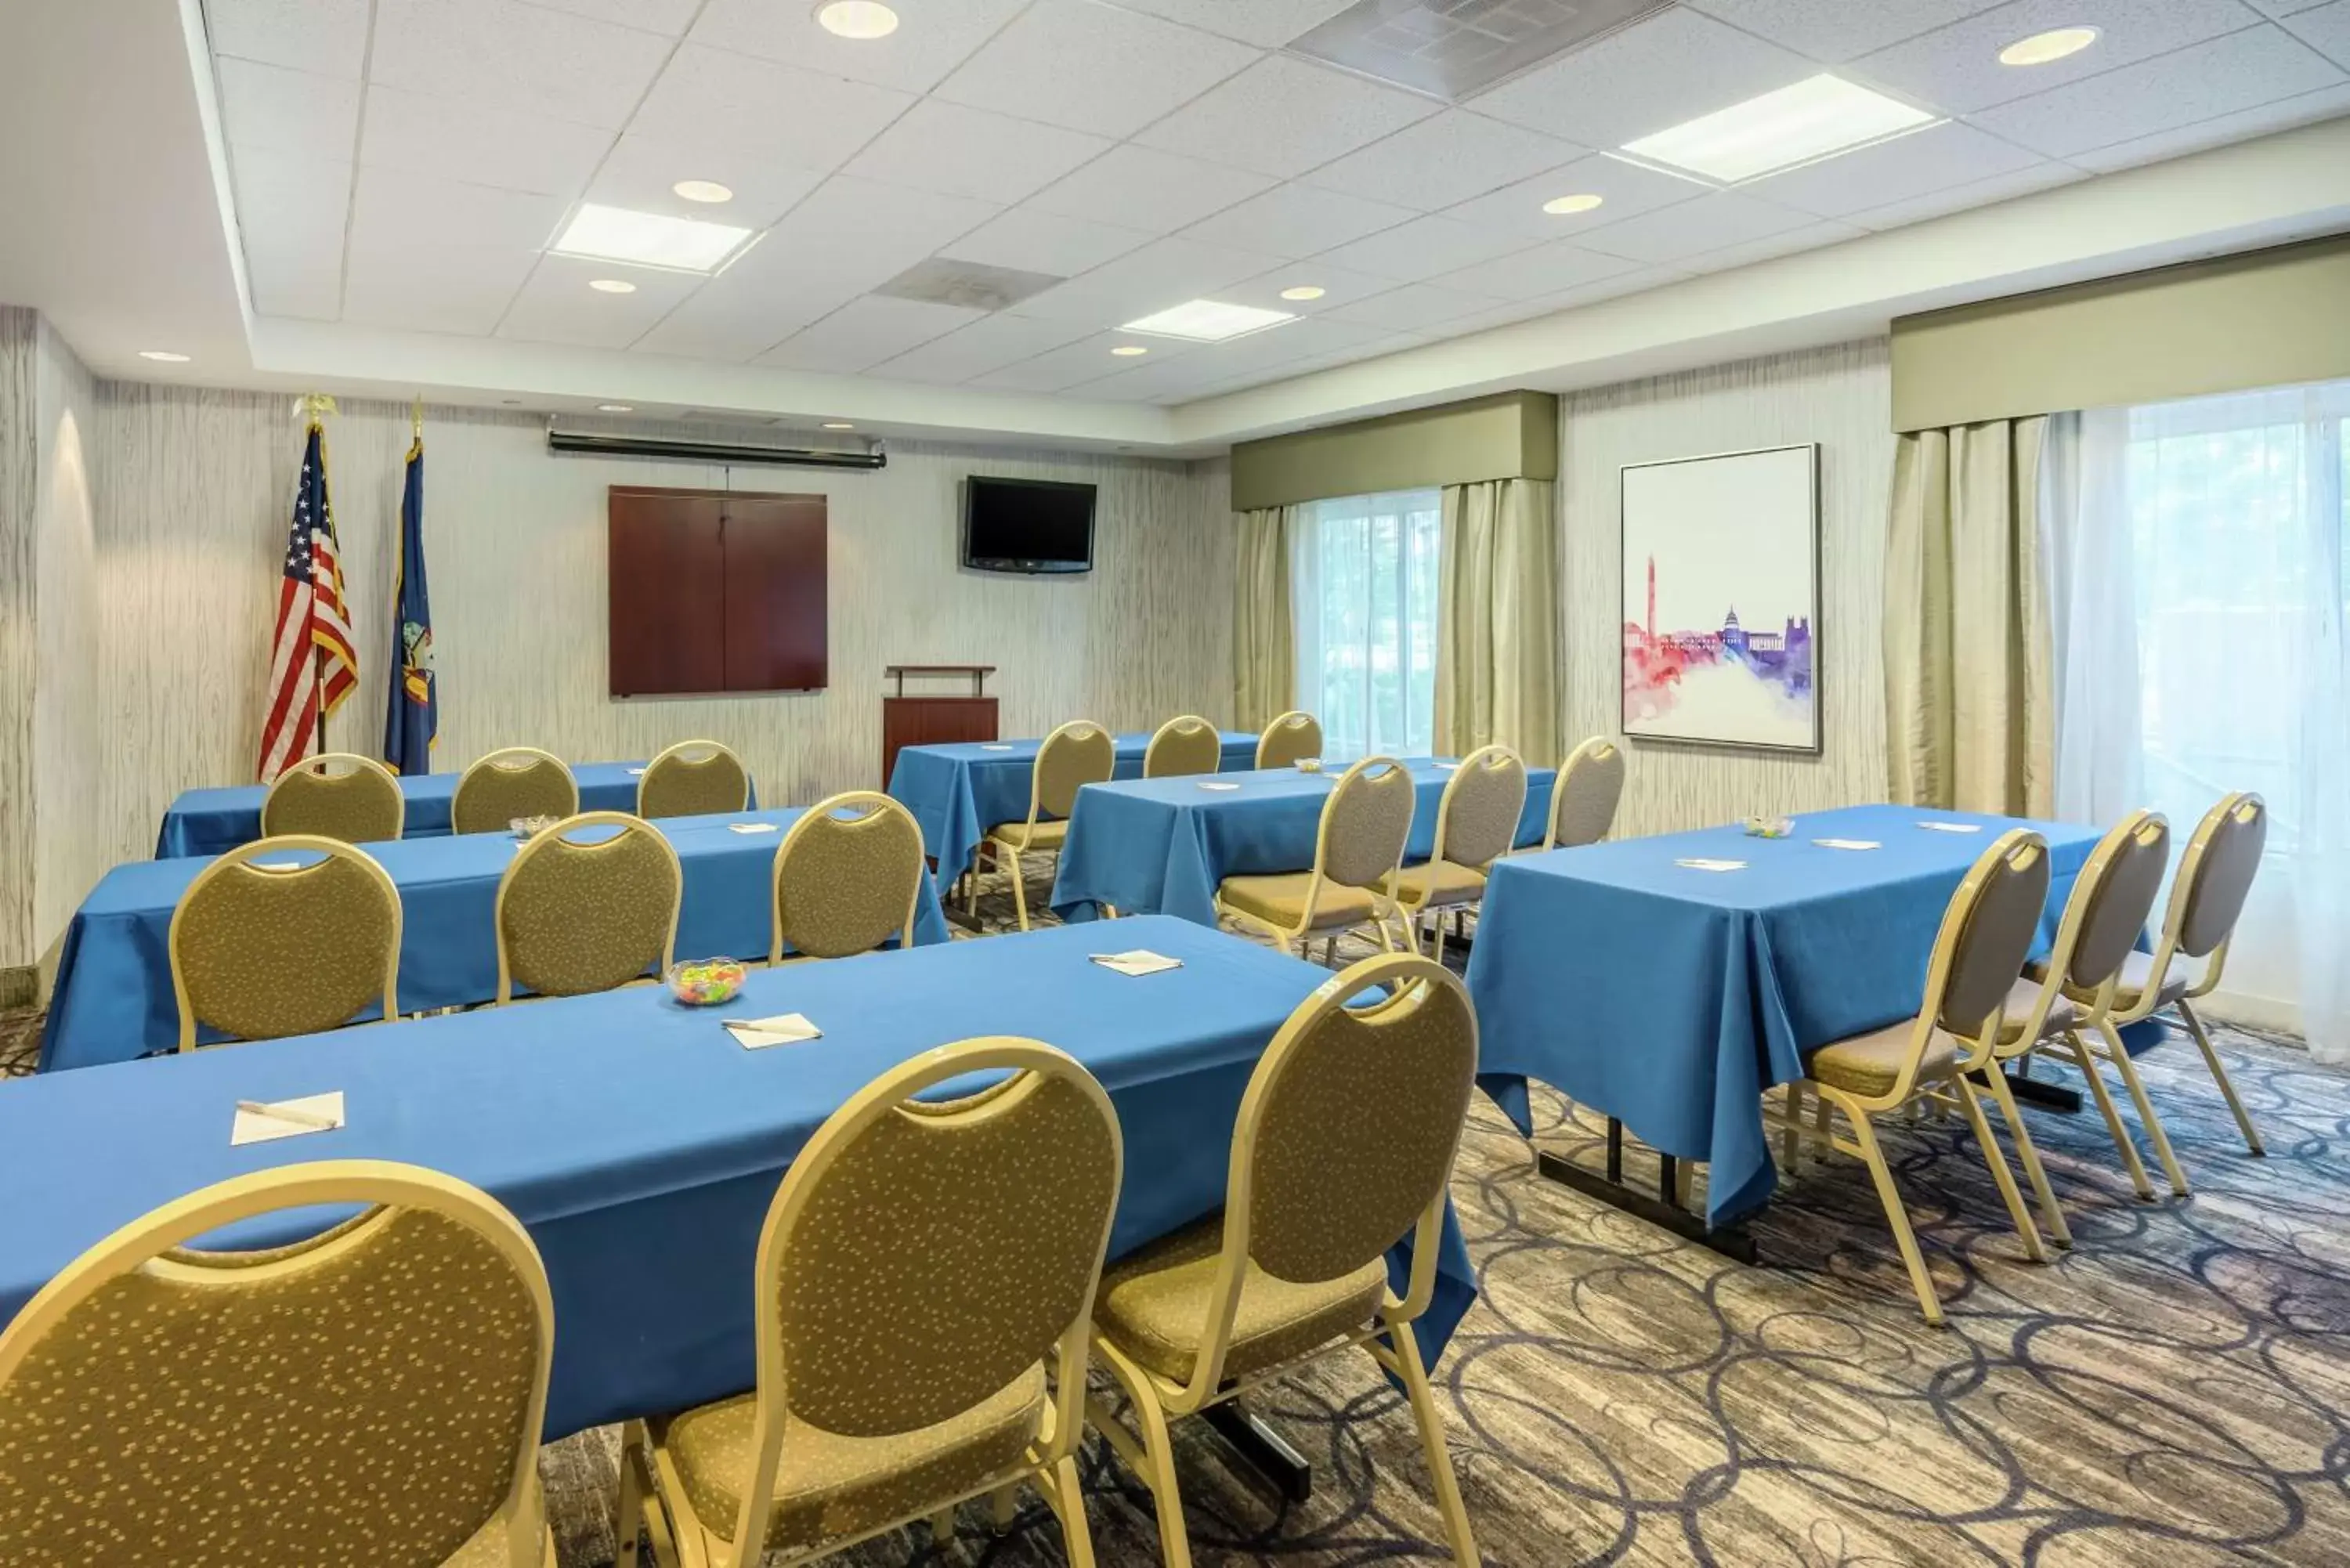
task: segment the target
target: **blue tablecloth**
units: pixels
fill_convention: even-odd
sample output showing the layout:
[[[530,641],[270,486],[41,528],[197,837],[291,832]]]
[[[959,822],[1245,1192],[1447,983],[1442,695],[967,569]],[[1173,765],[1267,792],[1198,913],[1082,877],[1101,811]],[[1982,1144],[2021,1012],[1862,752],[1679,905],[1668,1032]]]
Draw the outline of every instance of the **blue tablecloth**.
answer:
[[[192,789],[182,792],[165,811],[154,857],[159,859],[215,855],[260,838],[260,815],[265,790],[261,784]],[[460,774],[442,773],[400,777],[405,803],[403,838],[446,836],[451,833],[451,805]],[[606,763],[577,765],[573,771],[580,791],[580,809],[634,812],[642,763]],[[756,806],[755,784],[750,805]]]
[[[650,987],[284,1041],[258,1043],[0,1085],[0,1180],[19,1196],[0,1230],[0,1324],[87,1247],[159,1204],[231,1176],[312,1159],[365,1158],[406,1161],[446,1171],[489,1190],[528,1227],[552,1280],[557,1329],[546,1437],[731,1396],[754,1384],[754,1263],[760,1227],[782,1174],[820,1122],[879,1073],[920,1051],[962,1038],[999,1033],[1044,1039],[1080,1059],[1109,1089],[1125,1130],[1125,1178],[1110,1249],[1116,1256],[1222,1207],[1231,1129],[1249,1073],[1279,1024],[1328,974],[1248,942],[1169,919],[1122,928],[1121,940],[1182,959],[1183,970],[1129,979],[1087,961],[1095,935],[1065,928],[754,972],[730,1015],[802,1012],[826,1033],[819,1041],[745,1052],[717,1023]],[[276,1100],[341,1089],[348,1120],[343,1130],[232,1148],[228,1137],[237,1099]],[[1457,1222],[1447,1223],[1436,1303],[1419,1332],[1431,1361],[1476,1294]],[[291,1239],[265,1222],[240,1229],[240,1245]]]
[[[76,913],[63,941],[40,1056],[41,1071],[89,1066],[174,1048],[179,1030],[167,949],[168,928],[179,898],[208,860],[185,858],[120,865],[104,877]],[[494,909],[497,885],[517,846],[510,834],[479,834],[365,845],[399,886],[403,908],[403,935],[398,1001],[405,1012],[494,1001],[496,988]],[[679,958],[726,956],[764,961],[772,939],[771,867],[782,834],[802,807],[760,812],[662,819],[656,825],[678,849],[684,880],[676,949]],[[925,877],[917,919],[917,943],[945,941],[949,936],[933,883]],[[730,824],[775,824],[775,832],[741,835]]]
[[[909,746],[898,752],[888,791],[915,815],[940,875],[950,879],[962,873],[987,829],[1002,823],[1024,820],[1030,805],[1035,759],[1043,742],[1034,740]],[[1139,778],[1149,734],[1133,733],[1116,736],[1117,779]],[[1253,768],[1258,736],[1228,731],[1222,734],[1225,772]]]
[[[1596,845],[1504,861],[1487,886],[1467,976],[1481,1021],[1481,1060],[1496,1099],[1526,1127],[1523,1077],[1538,1078],[1599,1113],[1620,1118],[1643,1141],[1664,1153],[1710,1163],[1709,1220],[1722,1224],[1762,1203],[1776,1185],[1759,1102],[1764,1089],[1801,1076],[1803,1058],[1819,1046],[1916,1015],[1934,941],[1951,894],[1996,835],[2018,825],[2036,828],[2050,844],[2052,887],[2038,947],[2046,950],[2074,881],[2102,834],[2095,827],[1875,805],[1803,815],[1786,840],[1748,838],[1737,826]],[[1677,866],[1679,858],[1742,859],[1745,869],[1718,873]],[[1840,850],[1815,844],[1822,837],[1878,842],[1877,850]],[[1925,829],[1924,821],[1977,824],[1971,834]]]
[[[1105,903],[1124,913],[1168,913],[1202,924],[1216,924],[1213,899],[1219,882],[1228,876],[1302,871],[1313,865],[1320,815],[1338,774],[1306,774],[1286,769],[1248,772],[1213,782],[1238,785],[1231,790],[1204,790],[1194,777],[1087,785],[1079,794],[1051,901],[1063,919],[1090,919]],[[1440,801],[1451,772],[1434,758],[1406,762],[1416,781],[1417,805],[1407,849],[1407,861],[1424,861],[1431,851]],[[1529,770],[1529,790],[1516,841],[1521,846],[1541,842],[1555,769]]]

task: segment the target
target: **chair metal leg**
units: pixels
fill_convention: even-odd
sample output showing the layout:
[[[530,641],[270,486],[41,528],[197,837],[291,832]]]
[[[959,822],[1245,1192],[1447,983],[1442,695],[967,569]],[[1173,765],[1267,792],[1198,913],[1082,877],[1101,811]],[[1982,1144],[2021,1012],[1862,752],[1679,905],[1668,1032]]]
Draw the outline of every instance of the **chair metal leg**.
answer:
[[[614,1568],[638,1568],[639,1543],[643,1525],[643,1501],[640,1489],[645,1444],[648,1435],[641,1422],[632,1422],[624,1427],[620,1457],[620,1491],[615,1530]]]
[[[990,1497],[990,1528],[994,1534],[1003,1535],[1010,1531],[1016,1519],[1018,1488],[1014,1483],[997,1489]],[[1050,1501],[1050,1489],[1046,1487],[1046,1496]]]
[[[1433,938],[1432,957],[1440,965],[1443,961],[1446,935],[1443,913],[1440,910],[1433,924]]]
[[[1941,1326],[1945,1320],[1931,1277],[1926,1266],[1900,1197],[1867,1114],[1839,1096],[1838,1102],[1853,1129],[1856,1145],[1867,1166],[1924,1315],[1929,1325]],[[1824,1096],[1836,1093],[1823,1086],[1818,1090]]]
[[[1479,1568],[1481,1561],[1447,1447],[1440,1412],[1436,1404],[1409,1322],[1394,1322],[1388,1325],[1394,1350],[1393,1366],[1404,1384],[1432,1480],[1440,1514],[1443,1521],[1451,1554],[1457,1568]]]
[[[2202,1054],[2208,1067],[2235,1117],[2251,1154],[2255,1157],[2265,1157],[2264,1145],[2210,1039],[2202,1022],[2187,998],[2181,998],[2174,1004]]]
[[[1335,933],[1326,938],[1324,945],[1323,961],[1326,967],[1335,967],[1337,937]]]
[[[1783,1130],[1782,1166],[1791,1175],[1797,1169],[1802,1157],[1804,1138],[1802,1121],[1804,1111],[1804,1083],[1797,1079],[1785,1086],[1784,1126]]]
[[[2064,1037],[2070,1054],[2085,1079],[2137,1197],[2151,1201],[2155,1193],[2136,1146],[2119,1115],[2097,1064],[2097,1054],[2075,1033],[2068,1030]]]
[[[1990,1091],[2010,1127],[2020,1159],[2055,1244],[2061,1249],[2070,1249],[2074,1242],[2063,1210],[2054,1196],[2036,1147],[2031,1137],[2004,1073],[1995,1062],[1983,1074]]]
[[[1096,1361],[1107,1366],[1126,1393],[1139,1434],[1138,1475],[1151,1493],[1159,1528],[1164,1568],[1191,1568],[1191,1560],[1168,1423],[1146,1376],[1107,1341],[1096,1339]],[[1132,1465],[1137,1443],[1120,1428],[1117,1434],[1128,1441],[1112,1445]],[[1117,1423],[1105,1411],[1097,1411],[1093,1423],[1108,1435]]]
[[[1095,1560],[1077,1467],[1074,1457],[1065,1457],[1055,1465],[1041,1490],[1061,1526],[1070,1568],[1094,1568]],[[999,1493],[999,1504],[1012,1493],[1009,1488]]]
[[[1963,1073],[1951,1080],[1958,1091],[1961,1109],[1976,1138],[2030,1262],[2045,1264],[2048,1257],[2036,1226],[2008,1167],[2004,1153],[1997,1141],[1971,1084]]]
[[[2148,1135],[2158,1158],[2176,1196],[2184,1197],[2189,1195],[2189,1183],[2176,1157],[2168,1138],[2117,1030],[2110,1022],[2100,1019],[2098,1025],[2118,1074],[2131,1096],[2142,1123]]]
[[[983,844],[974,849],[972,859],[965,878],[966,894],[965,906],[967,915],[976,919],[977,887],[983,863],[987,858],[989,846]]]
[[[1832,1119],[1834,1107],[1824,1094],[1815,1093],[1812,1142],[1814,1160],[1825,1162],[1833,1151]]]
[[[1019,929],[1024,932],[1031,929],[1024,896],[1024,869],[1020,853],[1016,851],[999,852],[999,862],[1008,855]]]
[[[956,1532],[956,1515],[954,1507],[950,1505],[934,1512],[931,1518],[930,1526],[933,1546],[942,1553],[951,1546]]]

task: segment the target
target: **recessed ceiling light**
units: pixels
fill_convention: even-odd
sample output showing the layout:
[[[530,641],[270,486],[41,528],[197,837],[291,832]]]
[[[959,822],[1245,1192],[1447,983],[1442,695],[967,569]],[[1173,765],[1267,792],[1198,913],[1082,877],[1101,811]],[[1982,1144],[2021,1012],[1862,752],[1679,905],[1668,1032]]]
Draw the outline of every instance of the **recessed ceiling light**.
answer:
[[[723,203],[732,200],[734,193],[731,188],[720,182],[705,180],[691,179],[676,182],[672,187],[673,193],[683,199],[702,203]]]
[[[1593,211],[1604,203],[1604,196],[1595,193],[1577,193],[1555,198],[1545,202],[1542,209],[1544,213],[1555,215],[1569,215]]]
[[[139,357],[154,362],[177,364],[190,362],[191,357],[185,354],[168,350],[152,349],[139,351]]]
[[[820,428],[829,431],[852,431],[856,428],[852,421],[826,421]]]
[[[1624,145],[1623,151],[1636,157],[1729,184],[1840,152],[1931,123],[1934,115],[1825,73]]]
[[[1317,286],[1301,286],[1282,290],[1279,296],[1285,300],[1304,302],[1323,298],[1326,289]]]
[[[732,256],[752,234],[746,228],[615,208],[594,203],[583,203],[552,249],[557,254],[618,261],[668,269],[709,274]]]
[[[634,406],[622,403],[599,403],[597,407],[598,412],[617,414],[629,413],[634,411]]]
[[[1290,313],[1201,299],[1195,300],[1123,325],[1120,329],[1207,342],[1219,342],[1273,327],[1296,318]]]
[[[816,20],[825,29],[842,37],[860,41],[877,39],[893,33],[899,26],[899,17],[894,10],[877,0],[830,0],[816,8]]]
[[[1137,357],[1147,355],[1149,350],[1144,346],[1128,344],[1114,347],[1109,352],[1116,357]]]
[[[616,295],[630,294],[637,291],[637,284],[624,280],[607,278],[590,280],[589,287],[598,291]]]
[[[2000,50],[1998,58],[2002,64],[2012,67],[2027,67],[2046,64],[2079,52],[2094,44],[2100,36],[2097,27],[2082,26],[2048,30],[2019,39]]]

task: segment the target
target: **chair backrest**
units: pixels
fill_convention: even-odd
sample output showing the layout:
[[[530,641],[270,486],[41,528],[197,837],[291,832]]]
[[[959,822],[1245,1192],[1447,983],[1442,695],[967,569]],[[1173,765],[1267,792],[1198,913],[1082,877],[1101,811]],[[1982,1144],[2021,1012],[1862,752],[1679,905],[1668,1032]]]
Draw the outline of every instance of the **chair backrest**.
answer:
[[[1319,757],[1323,753],[1324,734],[1315,716],[1301,711],[1292,711],[1274,720],[1260,736],[1254,764],[1259,770],[1289,767],[1300,759]]]
[[[582,813],[545,830],[521,846],[501,877],[495,906],[500,1002],[510,1002],[517,986],[543,995],[569,995],[610,990],[651,971],[665,972],[672,961],[681,891],[681,869],[674,848],[652,824],[621,812]]]
[[[1047,1459],[1073,1452],[1082,1430],[1088,1324],[1122,1174],[1122,1140],[1116,1114],[1099,1084],[1066,1054],[1035,1041],[983,1037],[931,1049],[881,1075],[827,1119],[793,1161],[767,1213],[757,1256],[757,1387],[753,1463],[734,1541],[760,1541],[786,1425],[797,1419],[847,1437],[878,1438],[910,1432],[963,1414],[1052,1358],[1057,1381]],[[956,1100],[917,1098],[951,1081],[996,1072],[1007,1075]]]
[[[576,780],[567,765],[550,753],[525,745],[499,749],[474,761],[460,777],[452,800],[452,828],[457,834],[504,832],[515,820],[537,816],[567,817],[579,812],[579,795]]]
[[[1611,828],[1624,786],[1625,759],[1622,748],[1605,737],[1592,737],[1580,743],[1563,763],[1555,779],[1543,848],[1570,847],[1599,842]]]
[[[1217,773],[1222,764],[1222,742],[1221,733],[1207,720],[1191,714],[1170,720],[1154,733],[1146,750],[1142,776],[1149,778],[1191,775]]]
[[[1034,766],[1029,821],[1067,817],[1073,811],[1078,790],[1087,784],[1107,783],[1115,775],[1115,741],[1107,731],[1089,721],[1072,721],[1055,729],[1041,744]]]
[[[1510,747],[1495,744],[1478,749],[1461,761],[1446,784],[1440,805],[1431,858],[1482,870],[1513,846],[1529,787],[1524,762]]]
[[[2045,843],[2036,833],[2019,827],[2001,836],[1974,864],[1947,908],[1929,965],[1923,1012],[1949,1033],[1970,1042],[1995,1031],[2005,1003],[2031,953],[2046,906],[2052,874]]]
[[[362,850],[336,838],[293,835],[263,839],[225,852],[196,876],[177,901],[166,939],[179,1018],[179,1049],[194,1048],[199,1024],[246,1041],[314,1033],[340,1026],[369,1005],[380,1005],[385,1020],[398,1018],[396,991],[402,928],[400,895],[381,865]]]
[[[1319,822],[1315,866],[1323,877],[1346,886],[1392,890],[1393,879],[1400,867],[1417,803],[1417,785],[1409,772],[1395,758],[1373,755],[1354,763],[1339,777],[1324,806]]]
[[[2239,792],[2222,798],[2202,819],[2184,851],[2166,916],[2165,933],[2181,952],[2199,960],[2221,948],[2233,933],[2264,851],[2268,820],[2263,799],[2256,794]]]
[[[2131,812],[2102,838],[2075,877],[2048,958],[2047,971],[2025,1015],[2008,1012],[2002,1026],[2002,1054],[2016,1054],[2038,1043],[2060,992],[2093,996],[2091,1018],[2075,1021],[2084,1027],[2100,1014],[2109,1014],[2124,962],[2144,928],[2158,894],[2168,852],[2168,834],[2166,819],[2149,810]]]
[[[264,836],[307,835],[354,844],[394,840],[402,836],[405,801],[396,776],[382,762],[352,753],[327,753],[290,764],[269,786],[262,806],[261,827]]]
[[[691,739],[666,748],[650,762],[639,782],[637,816],[650,818],[738,812],[747,808],[750,794],[750,774],[735,753],[719,742]]]
[[[884,794],[859,790],[833,795],[806,811],[786,832],[772,863],[775,930],[768,960],[778,962],[787,950],[816,958],[843,957],[875,950],[895,933],[909,946],[926,864],[920,827],[903,805]]]
[[[297,1165],[237,1177],[156,1209],[93,1246],[44,1287],[0,1338],[0,1560],[14,1564],[334,1563],[339,1568],[409,1568],[449,1561],[504,1509],[509,1528],[506,1550],[480,1563],[538,1568],[546,1543],[534,1489],[555,1325],[546,1279],[530,1237],[494,1199],[447,1176],[392,1162],[354,1160]],[[295,1245],[244,1254],[191,1251],[189,1244],[238,1220],[315,1206],[357,1206],[363,1213]]]

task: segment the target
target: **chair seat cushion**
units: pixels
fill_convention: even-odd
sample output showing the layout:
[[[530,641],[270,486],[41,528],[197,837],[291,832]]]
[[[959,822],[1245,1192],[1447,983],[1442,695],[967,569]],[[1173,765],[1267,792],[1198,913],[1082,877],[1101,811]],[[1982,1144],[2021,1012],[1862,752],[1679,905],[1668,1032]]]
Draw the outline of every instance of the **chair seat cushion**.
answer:
[[[2152,972],[2152,954],[2133,949],[2124,959],[2113,1004],[2117,1012],[2136,1010]],[[2181,999],[2201,981],[2205,962],[2174,951],[2160,987],[2157,1006],[2167,1006]],[[2046,977],[2047,966],[2045,959],[2034,959],[2025,966],[2025,976],[2036,981]],[[2093,993],[2068,987],[2068,992],[2077,1001],[2088,1001]]]
[[[1222,1219],[1220,1213],[1128,1255],[1105,1272],[1096,1303],[1097,1331],[1142,1366],[1179,1384],[1190,1380],[1196,1364],[1222,1249]],[[1322,1283],[1288,1282],[1249,1262],[1222,1371],[1225,1377],[1239,1377],[1274,1367],[1371,1321],[1388,1281],[1384,1261],[1375,1260],[1350,1274]]]
[[[1400,900],[1418,909],[1474,902],[1482,898],[1488,878],[1485,872],[1449,861],[1404,867],[1399,879]]]
[[[501,1510],[442,1564],[442,1568],[512,1568],[508,1512]],[[554,1568],[556,1560],[555,1544],[545,1520],[544,1493],[536,1471],[527,1478],[523,1507],[526,1516],[526,1532],[545,1542],[543,1562],[546,1568]]]
[[[2043,964],[2042,980],[2021,978],[2012,986],[2002,1009],[2003,1016],[2002,1035],[2010,1036],[2021,1029],[2037,1002],[2044,976]],[[2080,1008],[2071,1000],[2060,992],[2052,999],[2038,1036],[2045,1040],[2078,1024]]]
[[[1038,1430],[1047,1391],[1041,1362],[968,1412],[930,1428],[882,1437],[850,1437],[795,1422],[785,1436],[765,1542],[766,1548],[796,1550],[917,1515],[1019,1467]],[[678,1416],[654,1429],[701,1523],[714,1535],[732,1542],[754,1462],[755,1395],[744,1395]]]
[[[1314,875],[1310,872],[1228,877],[1219,887],[1219,897],[1229,908],[1284,929],[1295,929],[1305,923],[1305,898]],[[1310,929],[1318,930],[1342,929],[1373,920],[1377,911],[1371,892],[1324,879],[1320,887]]]
[[[1065,844],[1069,825],[1066,820],[1037,821],[1033,826],[1024,821],[1009,822],[997,825],[990,829],[987,836],[992,841],[1003,843],[1018,852],[1035,850],[1057,850]]]
[[[1916,1020],[1907,1019],[1881,1029],[1833,1043],[1815,1051],[1806,1065],[1813,1080],[1868,1099],[1890,1093],[1909,1051]],[[1941,1030],[1935,1030],[1924,1054],[1916,1081],[1921,1083],[1948,1078],[1954,1073],[1959,1056],[1960,1042]]]

